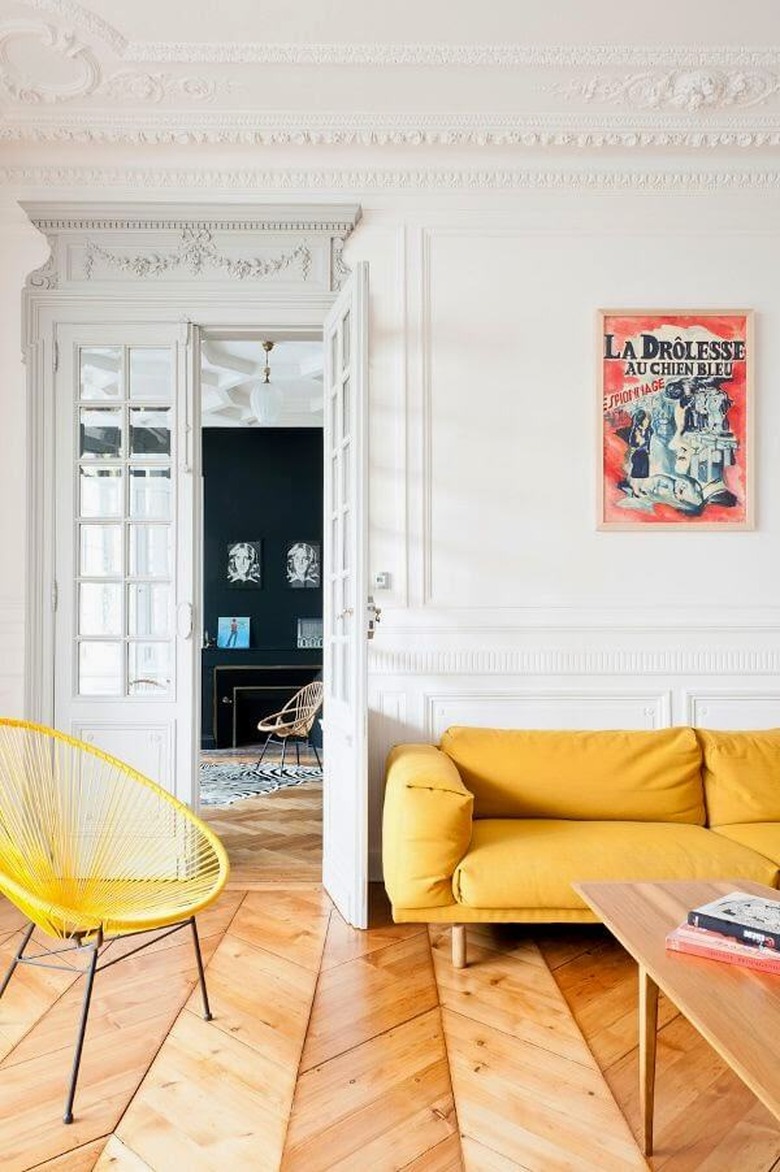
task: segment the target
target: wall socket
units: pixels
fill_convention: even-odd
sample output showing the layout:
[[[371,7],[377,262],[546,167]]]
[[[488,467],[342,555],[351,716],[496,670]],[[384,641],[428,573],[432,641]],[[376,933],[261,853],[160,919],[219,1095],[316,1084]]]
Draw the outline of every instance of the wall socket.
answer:
[[[391,576],[389,572],[377,572],[374,576],[373,580],[374,588],[378,590],[385,590],[390,589],[391,580]]]

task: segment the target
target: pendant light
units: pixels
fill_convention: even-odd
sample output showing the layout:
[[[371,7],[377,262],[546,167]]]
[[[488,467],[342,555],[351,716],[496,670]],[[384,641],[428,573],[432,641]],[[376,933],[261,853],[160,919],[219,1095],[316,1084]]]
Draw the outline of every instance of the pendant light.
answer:
[[[277,387],[271,384],[270,353],[274,346],[274,341],[263,341],[262,346],[265,353],[265,364],[263,370],[264,380],[252,388],[250,392],[250,407],[257,424],[261,426],[268,426],[278,423],[281,415],[282,400],[280,392]]]

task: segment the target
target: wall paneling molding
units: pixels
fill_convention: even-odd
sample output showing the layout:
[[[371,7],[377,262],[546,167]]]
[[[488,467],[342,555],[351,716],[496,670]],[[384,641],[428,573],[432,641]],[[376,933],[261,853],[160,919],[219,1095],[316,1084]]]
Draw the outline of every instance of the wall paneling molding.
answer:
[[[486,646],[478,648],[384,648],[374,643],[370,650],[370,670],[372,674],[385,676],[490,675],[546,676],[557,675],[628,675],[636,677],[648,675],[774,675],[780,673],[780,648],[713,647],[706,649],[685,649],[671,646],[636,650],[615,647],[578,649],[561,647],[511,648]],[[637,628],[637,635],[647,635],[648,627]]]

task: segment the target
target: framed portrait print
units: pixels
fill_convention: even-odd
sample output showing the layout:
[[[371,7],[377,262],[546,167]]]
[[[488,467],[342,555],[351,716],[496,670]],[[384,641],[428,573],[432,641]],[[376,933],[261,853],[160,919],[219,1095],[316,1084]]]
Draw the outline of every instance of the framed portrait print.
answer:
[[[258,539],[254,541],[237,541],[228,543],[226,549],[226,583],[229,588],[260,588],[262,584],[262,564],[261,560],[262,544]]]
[[[319,542],[298,540],[291,542],[286,546],[285,554],[286,578],[288,586],[294,589],[315,589],[320,587],[321,581],[320,546]]]
[[[630,310],[599,310],[599,529],[694,529],[731,530],[752,528],[752,375],[753,353],[752,313],[748,310]]]

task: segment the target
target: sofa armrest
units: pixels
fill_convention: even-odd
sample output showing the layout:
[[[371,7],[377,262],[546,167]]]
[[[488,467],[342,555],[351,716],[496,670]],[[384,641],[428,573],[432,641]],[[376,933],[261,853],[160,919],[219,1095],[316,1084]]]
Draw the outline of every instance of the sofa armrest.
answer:
[[[466,788],[454,763],[436,747],[424,743],[395,746],[388,758],[383,819],[383,864],[385,885],[393,907],[402,908],[422,908],[448,906],[455,903],[452,887],[452,876],[457,865],[466,853],[471,840],[473,796]]]

